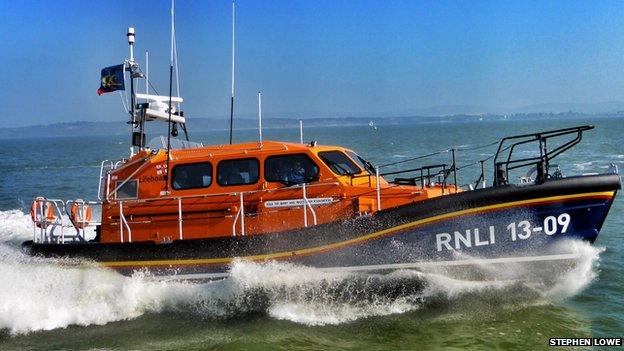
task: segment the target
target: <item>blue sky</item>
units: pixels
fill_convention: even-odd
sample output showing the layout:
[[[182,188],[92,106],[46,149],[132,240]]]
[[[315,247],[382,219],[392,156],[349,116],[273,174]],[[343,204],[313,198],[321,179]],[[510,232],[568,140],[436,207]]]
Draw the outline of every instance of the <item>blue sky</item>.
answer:
[[[239,0],[237,6],[237,115],[255,116],[257,91],[262,90],[265,117],[370,116],[406,114],[433,106],[456,105],[475,105],[501,110],[525,105],[556,102],[596,102],[624,100],[624,2],[528,1],[257,1]],[[167,91],[169,48],[169,1],[4,1],[0,3],[0,64],[4,86],[0,101],[4,111],[0,126],[16,126],[74,120],[105,121],[126,120],[117,94],[97,95],[100,68],[118,63],[128,56],[125,34],[127,26],[137,27],[137,54],[142,65],[145,49],[150,51],[150,78],[162,94]],[[178,0],[176,13],[182,90],[187,116],[228,118],[229,113],[230,75],[231,2]]]

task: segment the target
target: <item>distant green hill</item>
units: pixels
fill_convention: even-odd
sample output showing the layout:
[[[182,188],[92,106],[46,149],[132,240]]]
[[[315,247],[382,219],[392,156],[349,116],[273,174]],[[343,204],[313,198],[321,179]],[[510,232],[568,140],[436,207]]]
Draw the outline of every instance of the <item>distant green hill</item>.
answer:
[[[471,115],[467,114],[440,116],[370,117],[330,117],[308,118],[304,119],[305,127],[333,127],[363,125],[368,125],[372,120],[377,126],[390,125],[430,123],[450,123],[476,121],[524,120],[547,119],[590,118],[624,118],[624,111],[604,114],[592,114],[571,112],[555,113],[521,113],[508,115],[492,114]],[[112,135],[123,135],[128,133],[130,127],[122,121],[93,122],[77,121],[34,126],[0,128],[0,139],[29,138],[79,136]],[[227,130],[229,126],[229,117],[220,119],[210,118],[188,118],[187,123],[189,130],[193,132]],[[263,123],[264,129],[283,128],[299,128],[299,118],[264,118]],[[258,122],[254,119],[237,119],[234,128],[240,130],[256,128]],[[166,133],[166,125],[162,123],[155,124],[150,126],[150,130],[161,133]]]

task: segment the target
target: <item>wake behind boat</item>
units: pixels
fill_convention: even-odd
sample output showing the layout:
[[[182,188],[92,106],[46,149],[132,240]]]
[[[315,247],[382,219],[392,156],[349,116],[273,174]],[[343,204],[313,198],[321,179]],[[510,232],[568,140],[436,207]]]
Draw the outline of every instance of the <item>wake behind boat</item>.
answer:
[[[497,152],[492,157],[494,166],[492,185],[486,186],[484,164],[488,159],[481,161],[481,175],[470,187],[457,185],[457,149],[449,150],[452,157],[449,163],[397,169],[395,165],[373,165],[352,150],[339,146],[273,141],[207,146],[189,141],[185,117],[180,108],[182,97],[137,94],[134,80],[145,78],[133,57],[134,29],[128,32],[131,51],[131,60],[102,70],[100,94],[125,89],[125,71],[131,84],[130,122],[133,127],[131,156],[127,159],[102,162],[97,201],[35,198],[31,210],[34,226],[33,240],[23,243],[24,250],[35,256],[86,259],[125,274],[144,269],[156,276],[186,279],[210,279],[226,277],[231,263],[239,259],[260,262],[274,260],[333,270],[383,271],[403,268],[418,269],[521,262],[544,263],[575,258],[561,243],[568,239],[578,239],[594,243],[620,186],[620,178],[615,167],[608,173],[565,177],[551,161],[578,143],[593,126],[583,126],[507,137],[500,140]],[[153,143],[146,143],[147,122],[165,122],[170,132]],[[517,156],[518,149],[534,146],[534,154]],[[521,170],[528,171],[518,185],[510,181]],[[85,233],[91,226],[97,235],[91,240]],[[180,127],[186,139],[174,139]]]

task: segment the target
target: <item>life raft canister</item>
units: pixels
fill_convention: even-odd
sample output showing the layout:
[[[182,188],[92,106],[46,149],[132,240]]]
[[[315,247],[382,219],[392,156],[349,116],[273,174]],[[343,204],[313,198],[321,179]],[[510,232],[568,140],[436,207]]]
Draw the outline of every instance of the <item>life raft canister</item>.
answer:
[[[31,220],[35,223],[37,227],[41,228],[44,223],[54,221],[56,218],[54,210],[54,206],[51,202],[47,201],[42,197],[37,197],[33,202],[31,208]]]
[[[70,208],[69,216],[72,223],[76,228],[81,229],[89,225],[92,217],[92,210],[91,206],[81,199],[76,199],[72,204]]]

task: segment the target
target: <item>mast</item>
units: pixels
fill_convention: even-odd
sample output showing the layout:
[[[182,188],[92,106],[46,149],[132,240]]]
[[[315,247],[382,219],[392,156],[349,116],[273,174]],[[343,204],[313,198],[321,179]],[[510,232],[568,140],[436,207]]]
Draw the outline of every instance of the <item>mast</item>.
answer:
[[[135,29],[133,27],[129,27],[127,33],[129,47],[130,53],[130,58],[128,62],[128,70],[130,74],[131,99],[130,104],[130,122],[133,128],[135,127],[136,123],[135,113],[136,99],[134,88],[135,68],[136,68],[134,58]],[[134,145],[134,135],[133,138],[131,145]],[[131,154],[133,153],[132,146],[131,148]]]
[[[143,150],[145,146],[144,138],[145,132],[145,117],[144,108],[139,111],[140,115],[139,128],[139,133],[140,139],[138,143],[139,150]],[[149,55],[147,50],[145,54],[146,74],[145,72],[145,95],[149,94],[149,81],[148,77],[149,73]],[[134,139],[133,142],[134,144]]]
[[[174,29],[173,34],[173,41],[174,65],[176,81],[176,96],[179,97],[181,96],[180,87],[179,64],[178,60],[177,43],[177,34]],[[180,112],[180,102],[176,102],[176,111]]]
[[[137,112],[137,98],[141,98],[137,92],[138,86],[135,87],[135,79],[146,77],[140,72],[138,63],[135,60],[134,54],[135,32],[135,27],[129,27],[127,33],[128,41],[130,52],[130,58],[125,62],[128,66],[124,69],[129,72],[130,80],[130,106],[129,110],[130,118],[129,124],[131,125],[132,137],[130,151],[131,149],[131,157],[134,153],[134,147],[136,146],[141,151],[145,145],[144,125],[145,121],[144,108]],[[147,52],[146,54],[146,61],[147,59]],[[146,82],[146,88],[148,83]]]
[[[232,54],[231,61],[232,59],[231,72],[231,98],[230,121],[230,126],[229,143],[232,144],[233,140],[233,119],[234,107],[235,85],[235,3],[236,2],[232,1]]]
[[[175,0],[171,0],[171,43],[170,56],[169,79],[169,93],[168,116],[168,123],[167,146],[167,158],[166,163],[167,167],[167,175],[165,183],[165,191],[168,195],[169,180],[170,170],[170,156],[171,142],[170,144],[171,136],[171,127],[172,101],[173,79],[174,50],[174,37],[175,33],[174,22],[174,18]]]
[[[189,140],[184,114],[180,109],[180,104],[184,101],[180,96],[179,72],[176,65],[176,87],[178,95],[174,97],[173,75],[174,65],[178,64],[175,25],[175,0],[171,0],[171,34],[169,80],[169,95],[162,95],[150,94],[149,69],[149,51],[145,52],[146,75],[142,73],[135,59],[134,47],[135,39],[135,27],[129,27],[127,32],[130,54],[130,58],[124,61],[123,70],[129,72],[131,96],[130,101],[130,107],[125,109],[131,116],[129,123],[131,127],[132,139],[130,150],[131,157],[135,152],[135,146],[140,151],[145,150],[145,123],[151,121],[168,122],[167,143],[167,168],[169,164],[171,143],[171,136],[178,136],[178,124],[182,127],[187,141]],[[140,86],[135,84],[135,79],[145,79],[145,94],[139,92]],[[106,90],[101,86],[98,90],[98,94],[120,89]],[[126,81],[125,72],[123,76],[124,84]],[[136,100],[142,100],[139,105]],[[101,79],[104,83],[104,74]],[[168,183],[166,188],[168,192]]]

